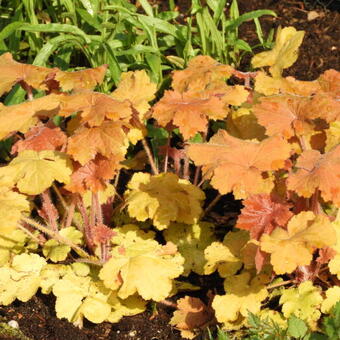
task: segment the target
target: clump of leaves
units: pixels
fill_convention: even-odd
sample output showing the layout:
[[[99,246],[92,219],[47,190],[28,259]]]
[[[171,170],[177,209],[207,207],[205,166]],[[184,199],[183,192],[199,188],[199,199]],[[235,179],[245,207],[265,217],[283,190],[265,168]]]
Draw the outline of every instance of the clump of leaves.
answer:
[[[257,330],[252,336],[285,336],[305,338],[310,330],[319,330],[320,320],[330,314],[339,297],[339,274],[340,139],[336,128],[340,115],[339,94],[339,73],[331,69],[312,82],[301,82],[291,77],[282,78],[281,71],[295,60],[280,61],[285,55],[294,56],[302,34],[282,29],[277,44],[268,56],[271,75],[262,70],[255,73],[242,73],[203,55],[191,60],[188,69],[174,72],[172,88],[154,104],[156,87],[143,70],[124,74],[118,87],[111,94],[93,91],[104,77],[106,66],[75,72],[67,72],[16,63],[8,53],[0,57],[4,75],[0,88],[4,94],[17,84],[26,92],[26,100],[21,104],[0,106],[0,138],[13,144],[9,158],[0,168],[0,303],[9,305],[16,299],[27,302],[40,288],[43,294],[55,294],[57,315],[81,327],[84,317],[94,323],[119,321],[121,317],[142,312],[149,300],[160,302],[179,291],[197,289],[191,279],[196,275],[219,275],[224,286],[204,297],[186,295],[179,301],[171,323],[187,337],[192,337],[217,320],[225,330],[238,334],[248,328]],[[215,225],[208,214],[221,196],[231,193],[244,204],[235,225]],[[219,193],[210,203],[206,201],[205,188],[210,186]],[[333,322],[329,320],[326,332],[335,334]],[[230,85],[230,77],[238,77],[241,85]],[[270,333],[272,321],[281,326]]]

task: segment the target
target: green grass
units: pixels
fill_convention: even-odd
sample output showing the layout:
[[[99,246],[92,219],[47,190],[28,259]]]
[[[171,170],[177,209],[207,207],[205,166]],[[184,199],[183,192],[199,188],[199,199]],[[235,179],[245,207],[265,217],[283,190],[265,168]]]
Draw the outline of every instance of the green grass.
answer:
[[[238,28],[244,21],[255,20],[259,42],[265,49],[271,46],[272,34],[264,38],[258,18],[264,15],[276,15],[270,10],[259,10],[240,15],[236,0],[232,0],[228,18],[225,13],[226,0],[208,0],[203,7],[201,0],[193,0],[191,10],[184,22],[179,20],[179,13],[175,9],[174,1],[169,0],[169,11],[160,12],[157,7],[152,7],[147,0],[141,0],[139,9],[127,0],[95,0],[91,1],[81,0],[5,0],[0,2],[0,53],[11,52],[17,60],[42,66],[56,66],[65,70],[79,67],[96,67],[103,64],[109,64],[108,77],[101,89],[104,93],[110,91],[119,81],[121,72],[138,69],[147,69],[155,82],[162,86],[164,81],[164,75],[173,69],[184,67],[193,56],[201,54],[209,55],[224,63],[238,65],[245,53],[252,53],[252,47],[238,37]]]

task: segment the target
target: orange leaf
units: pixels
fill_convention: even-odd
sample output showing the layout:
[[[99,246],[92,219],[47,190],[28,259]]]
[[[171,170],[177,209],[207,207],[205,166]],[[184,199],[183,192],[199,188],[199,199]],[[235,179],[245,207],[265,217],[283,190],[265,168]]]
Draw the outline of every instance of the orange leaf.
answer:
[[[222,195],[232,191],[236,198],[245,198],[252,194],[269,193],[273,186],[273,182],[270,177],[264,179],[263,175],[268,175],[268,171],[277,170],[284,167],[285,161],[290,156],[290,146],[282,137],[276,136],[268,138],[260,142],[255,142],[243,140],[230,136],[225,130],[220,130],[205,144],[191,144],[188,149],[188,155],[194,161],[197,166],[202,166],[203,175],[208,178],[212,178],[211,183]]]
[[[112,237],[117,235],[117,234],[114,230],[103,224],[98,224],[100,225],[93,226],[91,229],[91,235],[93,239],[94,244],[98,245],[105,244],[110,241]]]
[[[310,118],[310,110],[311,102],[309,98],[296,97],[286,95],[288,96],[278,96],[263,98],[260,99],[260,103],[255,105],[253,111],[258,120],[259,124],[266,128],[266,134],[270,136],[277,134],[281,134],[287,139],[298,134],[298,135],[307,134],[313,131],[314,125],[307,120]]]
[[[60,115],[65,116],[69,116],[76,112],[81,112],[81,121],[86,122],[91,126],[98,126],[102,124],[105,118],[112,120],[120,120],[118,119],[128,120],[132,115],[132,109],[130,103],[127,101],[121,102],[114,99],[110,96],[101,93],[88,91],[82,92],[62,97],[61,104]]]
[[[330,69],[326,71],[318,78],[318,81],[323,91],[327,93],[332,93],[333,97],[339,97],[340,95],[340,72],[335,70],[336,69]]]
[[[113,158],[118,162],[123,160],[127,148],[126,137],[124,133],[120,122],[114,122],[106,121],[101,126],[89,128],[85,127],[81,127],[77,129],[73,136],[69,138],[67,152],[71,156],[82,165],[84,165],[89,161],[95,158],[98,153],[108,158]]]
[[[202,328],[208,324],[214,318],[214,314],[211,308],[204,304],[200,299],[195,297],[186,296],[178,300],[177,305],[178,310],[174,312],[174,314],[169,324],[176,326],[182,332],[182,336],[190,338],[195,337],[193,332],[191,337],[190,331],[197,329]]]
[[[59,83],[63,91],[67,91],[79,89],[87,89],[91,90],[92,89],[103,81],[108,65],[104,65],[94,68],[71,72],[67,72],[59,70],[58,69],[56,73],[55,78]]]
[[[106,186],[108,180],[113,178],[115,171],[120,167],[119,162],[115,159],[110,160],[104,157],[97,155],[95,159],[90,161],[82,166],[78,162],[74,167],[74,171],[71,177],[71,182],[65,186],[66,189],[74,193],[78,193],[82,194],[87,190],[91,190],[92,192],[96,192],[104,190]]]
[[[20,140],[13,145],[11,152],[13,153],[20,152],[24,150],[33,150],[37,151],[48,150],[56,150],[60,147],[66,144],[67,138],[65,134],[57,127],[49,128],[43,125],[42,125],[31,128],[25,135],[25,140]]]
[[[52,94],[27,102],[15,105],[7,106],[0,106],[0,118],[1,122],[0,131],[0,139],[2,139],[12,132],[18,131],[22,132],[26,132],[29,128],[37,123],[37,119],[34,119],[35,116],[42,117],[49,117],[57,114],[59,105],[59,95]]]
[[[160,125],[165,126],[172,121],[174,125],[178,126],[180,131],[186,140],[194,136],[198,132],[205,132],[207,128],[209,118],[214,119],[222,119],[227,116],[228,110],[225,106],[222,100],[215,96],[208,96],[204,93],[196,94],[188,92],[182,94],[176,91],[166,91],[163,97],[153,108],[153,117],[157,120]]]
[[[244,208],[241,210],[241,214],[238,218],[236,228],[249,230],[251,238],[259,240],[262,234],[265,233],[269,234],[278,226],[284,227],[288,221],[293,215],[289,210],[290,206],[287,204],[280,203],[276,201],[268,194],[261,194],[257,195],[253,195],[243,201]]]
[[[234,70],[231,66],[218,63],[217,61],[212,58],[208,56],[198,56],[192,59],[191,59],[186,69],[181,71],[175,71],[173,74],[173,79],[172,86],[174,90],[180,92],[184,92],[190,90],[199,90],[206,89],[210,85],[215,85],[219,83],[224,83],[232,74]]]
[[[287,183],[288,189],[294,191],[299,195],[308,198],[318,189],[321,191],[322,198],[326,201],[331,201],[338,206],[340,206],[340,145],[339,145],[331,151],[321,155],[320,152],[315,150],[308,150],[303,152],[298,159],[296,165],[297,171],[289,175]]]
[[[10,91],[13,86],[17,83],[21,81],[25,82],[30,86],[36,89],[43,90],[47,89],[46,85],[44,81],[47,76],[56,70],[43,67],[23,64],[15,61],[10,53],[6,53],[0,56],[0,72],[1,76],[0,87],[0,97],[6,92]]]

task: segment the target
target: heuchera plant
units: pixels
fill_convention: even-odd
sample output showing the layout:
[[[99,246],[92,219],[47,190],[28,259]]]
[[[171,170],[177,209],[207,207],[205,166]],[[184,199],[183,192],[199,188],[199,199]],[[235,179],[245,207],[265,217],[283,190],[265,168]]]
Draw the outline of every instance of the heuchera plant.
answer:
[[[0,56],[0,93],[1,97],[18,84],[27,92],[26,102],[0,108],[0,138],[12,142],[11,157],[0,167],[0,304],[9,305],[16,299],[27,302],[40,288],[42,293],[56,295],[56,315],[81,327],[84,317],[94,323],[119,321],[121,317],[142,312],[148,300],[160,302],[179,291],[196,288],[186,284],[190,272],[207,275],[217,272],[224,280],[224,295],[211,292],[205,301],[188,295],[179,300],[171,322],[188,338],[217,319],[227,331],[245,328],[249,311],[263,319],[268,318],[287,328],[287,318],[294,314],[316,331],[321,314],[327,314],[340,298],[340,156],[340,86],[340,73],[329,69],[316,80],[308,82],[282,76],[282,71],[295,61],[304,34],[292,28],[279,29],[274,49],[253,57],[253,67],[270,67],[268,72],[242,73],[207,56],[199,56],[191,60],[187,68],[173,73],[172,86],[151,108],[157,89],[143,70],[123,74],[119,87],[107,95],[92,90],[105,79],[106,66],[74,72],[17,63],[8,52]],[[219,198],[231,192],[244,206],[232,231],[226,227],[223,241],[216,236],[214,224],[204,220]],[[207,204],[202,188],[210,185],[218,191],[217,198]],[[120,180],[121,172],[128,181],[126,188]],[[182,143],[171,143],[174,134]]]

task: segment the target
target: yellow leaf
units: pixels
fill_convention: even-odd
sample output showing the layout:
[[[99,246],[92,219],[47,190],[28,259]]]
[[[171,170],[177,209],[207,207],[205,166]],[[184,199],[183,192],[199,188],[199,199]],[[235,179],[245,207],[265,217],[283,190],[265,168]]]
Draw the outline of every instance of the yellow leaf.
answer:
[[[37,123],[37,116],[51,116],[57,114],[58,110],[59,102],[59,95],[51,94],[46,96],[30,101],[19,104],[8,106],[0,106],[0,119],[1,123],[0,130],[0,139],[2,139],[12,132],[19,131],[24,133],[31,127]]]
[[[334,121],[336,122],[331,122],[329,125],[329,129],[326,130],[327,139],[327,143],[325,149],[326,152],[328,152],[335,147],[340,144],[340,121]]]
[[[243,107],[236,110],[232,110],[230,114],[228,115],[227,120],[227,131],[231,136],[245,140],[255,140],[262,141],[265,137],[265,129],[263,126],[259,125],[256,116],[248,109]]]
[[[319,215],[315,217],[314,213],[305,211],[292,217],[288,224],[287,230],[278,227],[270,234],[263,234],[260,240],[260,246],[262,250],[271,254],[271,263],[276,274],[290,273],[295,270],[297,266],[309,265],[312,259],[312,255],[315,249],[334,245],[336,238],[335,231],[327,217]]]
[[[8,230],[3,230],[2,226],[4,225],[3,222],[0,222],[1,227],[0,228],[0,266],[5,265],[10,259],[12,254],[18,254],[22,252],[25,246],[28,237],[23,231],[19,229]],[[3,206],[1,201],[0,206]]]
[[[19,193],[11,191],[11,190],[5,187],[0,186],[0,236],[9,236],[8,234],[18,227],[16,226],[20,220],[22,213],[30,213],[30,205],[27,197]]]
[[[320,305],[323,299],[320,293],[320,289],[313,285],[312,281],[305,281],[296,288],[285,289],[282,294],[280,300],[280,304],[282,304],[282,312],[286,318],[293,314],[299,318],[307,322],[310,327],[314,330],[316,329],[316,324],[321,314],[319,310]]]
[[[121,101],[128,100],[132,103],[133,107],[140,113],[141,120],[150,107],[149,102],[155,98],[155,94],[157,90],[157,84],[150,81],[150,79],[145,70],[139,70],[135,71],[126,72],[122,73],[120,81],[116,90],[112,92],[112,96],[117,100]]]
[[[252,278],[250,272],[244,272],[240,274],[232,276],[227,278],[225,284],[226,295],[216,295],[212,303],[212,306],[216,313],[216,317],[218,321],[224,323],[226,328],[228,329],[229,323],[237,321],[237,320],[246,318],[249,312],[255,313],[255,314],[259,312],[261,308],[261,303],[268,295],[267,289],[265,287],[256,277]]]
[[[331,259],[328,264],[329,269],[332,274],[337,275],[337,276],[340,281],[340,209],[337,214],[337,218],[336,219],[332,224],[336,232],[336,243],[332,247],[337,253],[334,258]]]
[[[200,275],[204,275],[204,265],[206,261],[204,257],[204,249],[214,241],[216,240],[213,232],[214,228],[213,224],[206,222],[201,222],[192,225],[178,224],[171,224],[169,228],[164,233],[164,237],[166,241],[174,243],[178,248],[178,250],[185,259],[184,267],[184,271],[182,275],[187,276],[192,271]]]
[[[54,262],[64,261],[67,257],[71,249],[71,247],[64,244],[60,244],[57,240],[51,239],[44,243],[43,249],[43,253],[46,258]],[[78,230],[73,227],[68,227],[60,230],[60,235],[69,240],[74,244],[81,244],[83,234]]]
[[[340,301],[340,287],[338,286],[333,286],[335,287],[328,288],[326,292],[325,291],[326,296],[325,300],[322,302],[321,309],[322,313],[326,314],[330,313],[330,311],[335,304],[339,301]]]
[[[114,290],[118,290],[118,297],[124,299],[137,293],[145,300],[152,299],[156,301],[161,301],[169,295],[172,289],[172,280],[180,275],[183,271],[183,267],[184,259],[179,253],[169,254],[165,251],[164,247],[154,240],[147,237],[145,233],[138,231],[138,228],[129,226],[126,231],[131,235],[126,238],[121,238],[121,243],[114,247],[111,252],[112,256],[109,261],[105,263],[99,274],[100,279],[102,279],[106,287]],[[124,234],[125,229],[117,228],[118,233]],[[113,238],[113,242],[117,243],[117,239]]]
[[[133,295],[125,299],[120,299],[116,294],[112,293],[109,298],[108,302],[113,306],[112,310],[113,309],[107,319],[108,322],[115,323],[119,321],[123,316],[130,316],[138,314],[143,312],[146,308],[146,303],[143,299],[136,295]]]
[[[277,32],[275,44],[273,49],[269,51],[262,52],[255,55],[252,59],[252,66],[255,68],[266,66],[270,66],[269,70],[272,75],[277,78],[281,77],[283,69],[290,67],[297,59],[298,55],[298,49],[302,42],[305,32],[303,31],[298,31],[293,27],[287,27],[283,28],[283,30],[280,26]]]
[[[188,224],[196,223],[202,211],[201,204],[205,196],[203,192],[188,181],[178,178],[178,176],[172,173],[165,173],[154,176],[142,172],[134,174],[128,185],[129,190],[125,194],[129,215],[135,218],[139,221],[144,221],[149,218],[153,220],[153,224],[160,230],[167,228],[171,222],[180,222]]]
[[[221,277],[227,277],[236,273],[242,266],[241,253],[242,249],[247,243],[249,239],[249,235],[248,231],[242,230],[238,230],[236,231],[230,232],[224,237],[223,243],[219,242],[214,242],[209,246],[205,249],[204,254],[207,261],[204,267],[204,274],[208,275],[212,273],[217,269]]]
[[[55,151],[41,151],[39,152],[31,150],[24,150],[6,166],[0,169],[0,178],[2,174],[10,178],[16,185],[21,192],[31,195],[36,195],[41,193],[49,187],[51,186],[54,180],[67,184],[69,182],[72,171],[72,166],[70,161],[65,154]]]

